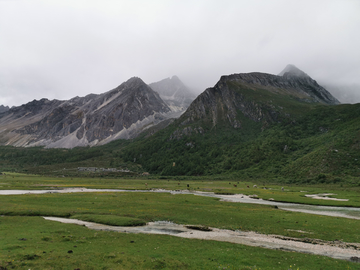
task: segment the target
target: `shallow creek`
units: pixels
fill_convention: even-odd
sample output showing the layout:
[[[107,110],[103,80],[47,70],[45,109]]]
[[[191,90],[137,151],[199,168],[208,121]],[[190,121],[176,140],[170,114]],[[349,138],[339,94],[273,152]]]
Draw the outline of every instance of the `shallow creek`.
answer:
[[[355,261],[360,261],[360,243],[346,243],[338,241],[325,241],[313,239],[310,244],[307,240],[293,238],[277,235],[266,235],[253,232],[248,232],[225,230],[211,228],[211,231],[203,231],[189,228],[184,225],[180,225],[168,222],[150,222],[146,226],[136,227],[128,227],[112,226],[83,221],[79,220],[54,217],[43,217],[48,220],[87,226],[89,229],[100,230],[115,231],[127,233],[165,234],[178,237],[199,239],[221,241],[260,247],[313,254],[331,257],[337,259],[341,259]],[[147,192],[181,194],[190,194],[209,197],[218,198],[223,201],[242,203],[248,203],[268,205],[272,205],[284,210],[302,212],[320,215],[324,215],[356,219],[360,219],[360,208],[319,206],[301,204],[285,203],[250,198],[249,196],[239,194],[233,195],[220,195],[209,192],[187,191],[151,190],[134,190],[102,189],[68,188],[69,189],[47,190],[0,190],[0,195],[15,195],[34,194],[57,193],[96,192]]]
[[[304,242],[300,239],[293,238],[276,235],[268,235],[251,232],[224,230],[213,228],[209,231],[203,231],[194,229],[190,229],[186,226],[163,221],[164,222],[149,222],[146,226],[136,227],[128,227],[112,226],[72,219],[53,217],[43,217],[47,220],[56,221],[64,223],[81,225],[93,230],[114,231],[128,233],[164,234],[179,237],[196,239],[220,241],[272,249],[277,249],[287,251],[292,251],[331,257],[337,259],[356,261],[360,258],[360,244],[354,243],[334,242],[328,241],[314,240],[315,243],[308,243]]]
[[[308,213],[313,214],[347,218],[360,220],[360,208],[350,207],[340,207],[322,206],[302,204],[288,203],[278,202],[252,198],[248,196],[240,194],[232,195],[221,195],[210,192],[206,192],[182,190],[173,191],[160,189],[150,190],[132,190],[110,189],[98,189],[76,188],[68,188],[64,189],[44,190],[0,190],[0,195],[13,195],[34,194],[57,193],[66,193],[89,192],[151,192],[158,193],[185,194],[191,194],[199,196],[218,198],[223,201],[239,203],[246,203],[268,205],[276,206],[280,209],[284,210]]]

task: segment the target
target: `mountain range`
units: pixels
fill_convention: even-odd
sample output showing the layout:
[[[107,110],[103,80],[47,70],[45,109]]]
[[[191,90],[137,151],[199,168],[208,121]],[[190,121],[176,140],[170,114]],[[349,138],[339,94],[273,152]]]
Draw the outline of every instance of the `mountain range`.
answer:
[[[360,169],[360,104],[342,104],[307,74],[294,66],[290,65],[277,75],[256,72],[225,75],[212,87],[205,90],[190,103],[191,96],[181,96],[179,91],[183,86],[175,76],[147,86],[140,78],[132,78],[112,90],[100,95],[92,94],[82,98],[77,97],[67,101],[49,100],[44,99],[13,108],[0,114],[1,144],[26,146],[45,145],[49,148],[0,146],[0,167],[34,173],[53,173],[57,172],[78,175],[76,168],[86,166],[95,167],[130,168],[134,172],[146,172],[166,177],[203,176],[219,179],[226,178],[244,179],[257,178],[289,183],[330,183],[347,182],[353,185],[359,185]],[[95,147],[73,147],[84,145]],[[161,91],[169,88],[169,93]]]
[[[139,140],[135,141],[122,150],[122,156],[127,162],[135,159],[148,171],[159,174],[168,175],[214,175],[240,172],[258,170],[263,166],[262,173],[273,166],[272,172],[277,172],[281,170],[295,172],[289,169],[290,164],[300,163],[309,146],[313,147],[310,151],[315,151],[319,146],[324,151],[323,142],[319,137],[330,136],[339,125],[349,121],[353,121],[359,114],[347,115],[358,107],[352,107],[351,111],[346,105],[340,105],[339,101],[309,76],[294,66],[289,65],[278,75],[254,72],[250,73],[222,76],[215,86],[207,89],[195,99],[184,113],[169,126],[146,140]],[[316,165],[320,161],[311,159],[311,165],[303,166],[309,168]],[[326,151],[332,151],[334,146],[330,146]],[[351,137],[356,137],[356,133],[351,133]],[[315,174],[321,174],[322,169]],[[306,173],[298,170],[299,174]],[[285,169],[284,162],[288,163]],[[340,118],[344,122],[338,122]]]
[[[151,87],[147,85],[139,78],[133,77],[114,89],[99,95],[91,94],[84,97],[75,97],[66,101],[42,99],[33,101],[18,107],[6,108],[0,114],[0,143],[5,145],[24,146],[45,146],[49,148],[71,148],[79,146],[91,146],[104,144],[116,139],[127,139],[136,137],[141,131],[166,119],[178,116],[183,112],[195,97],[179,79],[175,77],[155,83]],[[158,89],[159,93],[153,90]],[[164,100],[159,97],[164,96]]]

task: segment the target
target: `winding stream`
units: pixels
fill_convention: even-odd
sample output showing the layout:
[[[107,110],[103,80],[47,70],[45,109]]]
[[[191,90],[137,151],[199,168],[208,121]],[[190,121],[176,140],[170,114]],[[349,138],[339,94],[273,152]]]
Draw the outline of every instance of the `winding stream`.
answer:
[[[307,213],[321,215],[354,219],[360,219],[360,208],[350,207],[344,207],[324,206],[300,204],[279,202],[257,199],[252,198],[248,196],[240,194],[232,195],[221,195],[210,192],[206,192],[182,190],[172,191],[160,189],[152,190],[132,190],[110,189],[98,189],[76,188],[65,188],[67,189],[49,190],[0,190],[0,195],[15,195],[34,194],[57,193],[67,193],[90,192],[151,192],[158,193],[185,194],[191,194],[199,196],[218,198],[223,201],[231,202],[257,204],[277,206],[278,208],[283,210]]]
[[[308,243],[302,239],[293,238],[277,235],[266,235],[253,232],[246,232],[216,229],[211,227],[211,231],[204,231],[191,229],[186,226],[176,224],[169,222],[150,222],[146,226],[130,227],[112,226],[72,219],[53,217],[43,217],[47,220],[73,224],[82,225],[94,230],[117,231],[119,232],[130,233],[166,234],[178,237],[229,242],[246,245],[265,248],[299,252],[320,255],[340,259],[360,262],[360,243],[354,243],[335,242],[318,240],[314,240],[314,243]],[[93,192],[146,192],[180,194],[191,194],[199,196],[218,198],[222,201],[268,205],[272,205],[284,210],[301,212],[320,215],[333,216],[354,219],[360,219],[360,208],[344,207],[336,207],[286,203],[256,199],[241,194],[231,195],[221,195],[208,192],[191,191],[185,190],[172,191],[159,189],[157,190],[135,190],[103,189],[67,188],[68,189],[48,190],[0,190],[0,195],[14,195],[37,194],[62,193]]]
[[[70,224],[75,224],[85,226],[90,229],[97,230],[122,232],[127,233],[165,234],[185,238],[220,241],[246,245],[250,246],[289,251],[293,251],[330,257],[337,259],[356,261],[360,258],[360,244],[355,243],[351,243],[323,241],[314,244],[304,242],[300,239],[292,238],[276,235],[268,235],[251,232],[224,230],[213,228],[209,231],[203,231],[190,229],[186,226],[163,221],[164,222],[149,222],[146,226],[136,227],[128,227],[112,226],[89,222],[73,219],[53,217],[44,217],[44,219],[54,221]]]

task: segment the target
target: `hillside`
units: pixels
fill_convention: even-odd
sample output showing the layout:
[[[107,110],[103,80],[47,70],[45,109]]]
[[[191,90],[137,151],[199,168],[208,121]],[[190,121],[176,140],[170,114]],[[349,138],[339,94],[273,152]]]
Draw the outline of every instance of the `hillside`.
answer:
[[[148,140],[138,140],[123,150],[125,160],[129,161],[135,158],[147,171],[164,175],[216,175],[231,174],[243,177],[275,177],[312,179],[326,177],[333,180],[346,175],[359,176],[358,144],[360,124],[359,105],[342,105],[328,92],[303,72],[293,72],[289,69],[280,76],[260,73],[238,74],[223,76],[215,86],[206,90],[195,100],[184,114],[166,129],[156,134]]]
[[[174,177],[205,176],[215,178],[233,178],[242,179],[255,178],[281,182],[296,183],[300,182],[313,183],[337,183],[348,182],[355,185],[359,184],[360,168],[360,104],[341,104],[327,91],[304,73],[288,68],[281,76],[261,73],[235,74],[221,77],[215,86],[207,89],[193,101],[187,110],[177,119],[171,121],[161,128],[155,127],[148,129],[135,139],[129,140],[115,140],[105,145],[91,148],[76,148],[64,151],[45,149],[40,148],[21,151],[17,148],[7,147],[0,147],[0,166],[30,172],[55,173],[58,168],[75,168],[80,165],[124,168],[131,167],[136,172],[148,172],[166,177],[170,176]],[[30,159],[36,155],[36,161]]]

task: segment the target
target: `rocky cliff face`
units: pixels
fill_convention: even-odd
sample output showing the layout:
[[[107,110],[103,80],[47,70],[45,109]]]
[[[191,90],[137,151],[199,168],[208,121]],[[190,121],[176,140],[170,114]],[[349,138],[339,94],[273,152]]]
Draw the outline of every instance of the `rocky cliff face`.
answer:
[[[155,83],[148,84],[154,91],[158,92],[162,100],[164,100],[166,104],[170,107],[173,112],[177,112],[181,113],[185,111],[196,97],[195,93],[192,93],[190,89],[183,84],[177,76],[173,76],[172,78],[168,78]]]
[[[76,97],[67,101],[51,100],[43,99],[39,101],[35,100],[29,103],[9,110],[0,114],[0,143],[18,146],[29,146],[44,145],[48,147],[58,147],[71,148],[77,146],[81,146],[103,144],[115,139],[124,138],[128,139],[134,137],[145,128],[153,125],[167,118],[171,110],[161,99],[158,94],[154,91],[139,78],[131,78],[116,88],[103,94],[98,95],[92,94],[85,97]]]
[[[302,109],[306,110],[312,104],[334,105],[340,103],[329,92],[319,85],[305,73],[293,66],[289,66],[279,75],[257,73],[235,74],[221,77],[218,83],[213,87],[207,89],[189,105],[194,96],[190,93],[176,76],[147,86],[140,78],[132,78],[111,91],[98,95],[93,94],[83,97],[76,97],[68,101],[50,100],[45,99],[35,100],[19,107],[14,107],[0,114],[0,145],[31,146],[43,145],[47,147],[70,148],[78,146],[97,145],[106,143],[116,139],[127,139],[136,137],[140,132],[165,120],[179,115],[189,106],[177,121],[178,127],[168,139],[176,139],[196,133],[202,134],[215,127],[229,126],[236,129],[247,128],[245,123],[257,123],[261,128],[265,128],[272,123],[286,121],[293,121],[293,115]],[[161,96],[165,99],[169,106],[162,100]]]
[[[257,73],[235,74],[221,77],[219,81],[214,87],[206,89],[202,94],[198,96],[179,120],[181,124],[169,139],[179,138],[194,133],[201,133],[205,131],[195,123],[201,121],[206,122],[213,127],[221,125],[229,125],[234,128],[242,128],[243,124],[246,119],[259,123],[264,128],[272,123],[284,121],[292,121],[291,106],[296,103],[299,108],[304,104],[304,109],[309,104],[325,104],[330,105],[339,104],[339,101],[335,98],[325,89],[319,85],[305,73],[293,66],[289,65],[285,69],[279,76],[275,75],[263,73]]]

